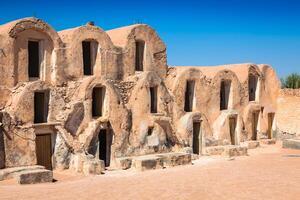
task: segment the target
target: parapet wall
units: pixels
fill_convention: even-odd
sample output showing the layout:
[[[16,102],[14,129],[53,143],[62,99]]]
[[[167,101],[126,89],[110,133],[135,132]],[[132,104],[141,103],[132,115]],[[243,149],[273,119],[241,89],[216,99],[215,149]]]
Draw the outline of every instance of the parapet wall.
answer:
[[[300,89],[281,89],[280,92],[279,96],[277,100],[277,112],[276,116],[277,128],[277,136],[281,138],[300,136]]]

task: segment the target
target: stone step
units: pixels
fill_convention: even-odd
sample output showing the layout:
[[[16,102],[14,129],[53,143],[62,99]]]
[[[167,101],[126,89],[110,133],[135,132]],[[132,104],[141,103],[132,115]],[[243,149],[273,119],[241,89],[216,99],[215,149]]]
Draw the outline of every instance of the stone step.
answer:
[[[260,142],[258,141],[248,141],[244,142],[240,145],[246,147],[249,149],[254,149],[259,147],[260,146]]]
[[[14,178],[16,174],[20,173],[21,172],[34,170],[41,169],[45,169],[45,167],[43,166],[38,165],[34,165],[32,166],[28,166],[14,167],[2,169],[0,171],[0,181]]]
[[[176,166],[183,165],[191,164],[191,154],[187,153],[183,153],[174,152],[170,153],[154,154],[149,155],[130,157],[128,157],[118,158],[117,161],[119,168],[123,169],[127,169],[132,168],[141,171],[156,169],[159,169],[168,167],[172,167]]]
[[[300,149],[300,139],[285,139],[284,141],[283,139],[282,146],[283,148],[296,149]]]
[[[15,178],[19,184],[32,184],[41,183],[52,182],[53,180],[53,172],[49,170],[43,169],[36,169],[32,170],[26,171],[19,172],[19,173],[15,175]]]
[[[276,144],[276,139],[262,139],[258,141],[260,142],[261,146],[262,144],[265,145],[269,145]]]
[[[206,149],[206,153],[209,155],[219,155],[228,157],[239,156],[243,156],[248,155],[247,152],[248,148],[246,146],[228,145],[226,146],[217,146],[207,147]]]

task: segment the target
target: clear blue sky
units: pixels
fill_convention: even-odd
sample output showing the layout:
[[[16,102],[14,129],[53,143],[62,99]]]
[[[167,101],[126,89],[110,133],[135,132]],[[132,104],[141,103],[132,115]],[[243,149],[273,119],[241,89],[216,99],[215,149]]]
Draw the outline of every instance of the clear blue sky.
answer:
[[[135,1],[125,0],[121,1],[113,0],[87,0],[83,1],[49,0],[6,0],[1,2],[0,13],[0,24],[16,19],[28,16],[35,16],[44,20],[54,27],[57,31],[85,24],[88,21],[94,21],[99,26],[106,30],[139,22],[146,23],[154,27],[167,45],[168,51],[168,65],[213,65],[250,62],[271,64],[276,70],[279,76],[281,77],[293,72],[300,72],[300,0],[294,0],[203,0],[165,1],[161,0]]]

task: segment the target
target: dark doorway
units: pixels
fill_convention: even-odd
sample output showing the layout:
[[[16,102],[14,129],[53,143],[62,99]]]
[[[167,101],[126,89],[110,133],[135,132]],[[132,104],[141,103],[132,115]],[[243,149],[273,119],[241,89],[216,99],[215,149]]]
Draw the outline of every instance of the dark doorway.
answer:
[[[185,99],[184,110],[187,112],[191,112],[193,108],[194,95],[194,91],[195,81],[188,81],[186,82]]]
[[[35,92],[34,95],[34,123],[46,123],[47,121],[48,115],[49,97],[49,91],[44,91],[42,92]]]
[[[151,113],[157,113],[157,87],[150,87],[150,109]]]
[[[224,110],[228,109],[229,99],[230,96],[231,82],[230,80],[223,80],[222,82],[221,80],[220,95],[220,110]]]
[[[138,71],[143,71],[144,54],[145,44],[145,42],[143,41],[136,41],[135,44],[136,49],[135,60],[135,70]]]
[[[98,136],[99,142],[99,159],[104,161],[106,167],[110,166],[111,149],[112,139],[112,134],[110,134],[108,130],[104,129],[101,129]]]
[[[251,75],[249,75],[248,84],[249,100],[250,101],[255,101],[256,99],[257,81],[258,82],[257,76]]]
[[[51,139],[51,134],[43,134],[41,135],[36,135],[36,152],[37,164],[40,165],[45,166],[46,169],[52,170],[52,158]]]
[[[4,134],[2,129],[3,129],[1,124],[2,122],[2,113],[0,113],[0,169],[6,168],[5,167],[5,149],[4,138]]]
[[[84,71],[84,75],[93,75],[93,69],[96,62],[97,55],[98,49],[98,43],[95,41],[83,41],[82,44],[82,51]]]
[[[94,89],[93,87],[92,98],[92,116],[95,117],[99,117],[103,115],[103,109],[105,94],[105,88],[103,87],[95,87]]]
[[[268,113],[268,127],[267,134],[269,139],[273,138],[272,137],[272,128],[274,119],[275,113]]]
[[[200,134],[201,128],[201,122],[193,122],[193,153],[195,154],[199,154],[201,153],[202,139],[201,132]]]
[[[38,41],[28,41],[28,72],[29,78],[38,78],[40,75],[40,46]]]
[[[252,113],[252,140],[257,140],[257,131],[258,125],[259,115],[259,111],[256,111]]]
[[[231,144],[234,145],[236,144],[235,139],[235,134],[236,126],[237,122],[236,117],[230,117],[229,120],[229,124],[230,136]]]

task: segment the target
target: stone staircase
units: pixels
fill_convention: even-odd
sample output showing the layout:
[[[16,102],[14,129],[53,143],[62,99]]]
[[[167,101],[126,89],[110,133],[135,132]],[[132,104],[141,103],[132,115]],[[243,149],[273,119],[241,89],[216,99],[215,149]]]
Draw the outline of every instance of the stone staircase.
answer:
[[[16,167],[1,169],[0,172],[0,181],[5,180],[11,179],[15,179],[17,183],[22,184],[32,184],[39,183],[52,182],[53,180],[53,172],[49,170],[45,169],[45,167],[37,165],[33,165],[35,166],[30,166]]]

